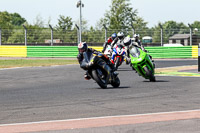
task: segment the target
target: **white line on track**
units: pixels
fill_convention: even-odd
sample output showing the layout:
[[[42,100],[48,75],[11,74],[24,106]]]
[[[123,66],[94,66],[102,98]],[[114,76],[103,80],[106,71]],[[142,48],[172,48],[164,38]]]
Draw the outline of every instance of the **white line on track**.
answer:
[[[200,111],[200,109],[194,109],[196,110],[191,110],[179,111],[163,112],[151,113],[141,114],[125,115],[108,116],[97,117],[83,118],[72,119],[62,120],[58,120],[42,121],[35,122],[19,123],[5,124],[1,124],[0,127],[7,126],[14,126],[21,125],[36,124],[48,123],[59,122],[63,122],[72,121],[87,120],[98,119],[111,118],[128,117],[141,116],[156,115],[172,114],[177,113],[186,113],[191,112]]]

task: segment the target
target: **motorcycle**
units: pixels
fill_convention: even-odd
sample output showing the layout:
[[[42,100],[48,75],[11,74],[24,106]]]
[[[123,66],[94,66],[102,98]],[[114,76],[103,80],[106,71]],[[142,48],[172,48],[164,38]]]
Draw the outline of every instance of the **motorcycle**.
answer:
[[[126,51],[123,45],[119,44],[116,44],[116,45],[113,50],[112,55],[112,59],[114,59],[110,61],[115,65],[115,67],[117,70],[118,68],[122,63],[124,61],[124,57],[126,53]]]
[[[84,59],[84,61],[87,67],[83,68],[88,71],[88,73],[97,83],[101,88],[107,88],[107,84],[111,84],[112,86],[116,88],[119,87],[120,83],[120,81],[116,73],[112,71],[110,67],[103,58],[103,54],[95,55],[91,52],[85,52],[83,53]]]
[[[155,82],[156,80],[155,75],[154,77],[155,69],[154,71],[155,67],[154,64],[150,58],[150,56],[148,54],[137,47],[136,46],[132,46],[128,49],[130,50],[131,64],[131,65],[133,68],[139,75],[140,76],[145,77],[143,78],[148,79],[152,82]]]

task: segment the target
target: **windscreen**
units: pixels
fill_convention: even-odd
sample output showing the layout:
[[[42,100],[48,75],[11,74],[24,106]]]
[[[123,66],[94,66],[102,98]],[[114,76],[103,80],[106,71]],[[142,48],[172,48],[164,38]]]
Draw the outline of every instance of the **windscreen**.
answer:
[[[134,57],[139,57],[140,53],[140,52],[138,48],[133,46],[133,47],[130,48],[130,54]]]

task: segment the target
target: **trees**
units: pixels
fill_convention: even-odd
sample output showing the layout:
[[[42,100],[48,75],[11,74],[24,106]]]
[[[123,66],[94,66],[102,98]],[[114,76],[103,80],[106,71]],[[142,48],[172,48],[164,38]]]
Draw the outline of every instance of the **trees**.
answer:
[[[134,12],[132,7],[130,7],[130,0],[112,0],[112,5],[110,6],[110,10],[105,13],[105,17],[103,18],[102,22],[106,24],[108,28],[114,30],[112,29],[122,30],[120,31],[125,31],[131,28],[132,22],[135,21],[137,14],[137,10],[134,10]]]
[[[66,17],[62,15],[60,15],[58,21],[58,26],[57,24],[56,29],[64,32],[67,30],[71,30],[73,25],[72,18],[68,16]]]
[[[160,30],[160,26],[158,25],[162,25],[163,29],[163,39],[164,43],[168,42],[168,38],[174,35],[175,34],[180,34],[187,33],[189,30],[187,26],[183,23],[181,22],[179,23],[175,21],[166,21],[166,22],[162,24],[163,23],[157,23],[159,24],[152,28],[154,31],[154,33],[153,38],[154,42],[160,42],[160,37],[161,33]]]
[[[0,12],[0,28],[3,29],[2,32],[2,40],[1,38],[2,42],[6,42],[8,39],[10,35],[11,37],[13,27],[14,27],[11,22],[12,19],[10,14],[6,11],[2,12]]]
[[[195,21],[190,25],[194,28],[195,28],[199,29],[200,27],[200,21]]]
[[[11,14],[10,14],[6,11],[2,12],[0,12],[0,27],[3,28],[10,28],[8,29],[13,28],[12,21],[12,19]]]
[[[20,26],[26,22],[25,18],[21,17],[21,15],[17,13],[12,13],[14,14],[10,14],[11,18],[11,24],[15,26]]]
[[[5,43],[9,40],[9,43],[11,39],[8,38],[11,37],[13,33],[13,29],[16,28],[17,28],[23,24],[23,23],[27,21],[23,18],[17,13],[9,13],[6,11],[2,12],[0,12],[0,28],[3,29],[2,32],[2,42]]]
[[[72,18],[68,16],[64,17],[66,16],[60,15],[58,21],[58,25],[56,25],[56,26],[55,30],[56,28],[55,38],[60,39],[63,41],[68,42],[71,37],[71,33],[69,33],[69,30],[72,30],[73,22],[72,23]]]
[[[104,23],[108,29],[107,35],[110,36],[112,33],[122,31],[127,35],[132,35],[132,26],[134,27],[135,33],[140,34],[140,37],[147,36],[152,36],[154,42],[160,42],[161,38],[160,36],[161,34],[159,24],[152,28],[148,28],[146,23],[142,17],[136,15],[139,13],[131,7],[130,0],[112,0],[112,5],[110,6],[110,10],[105,13],[104,17],[99,20],[95,28],[93,27],[89,27],[87,21],[83,19],[82,26],[82,41],[103,43],[105,39],[105,32],[103,26]],[[27,38],[29,43],[44,43],[45,39],[50,40],[51,36],[51,31],[48,25],[46,25],[41,17],[37,16],[33,24],[28,24],[24,18],[19,15],[21,14],[15,13],[9,13],[6,11],[0,13],[0,28],[2,32],[2,39],[1,39],[3,43],[24,43],[24,29],[21,24],[25,24],[28,30]],[[60,15],[58,20],[58,24],[54,28],[54,39],[60,39],[64,42],[77,42],[77,29],[73,26],[74,22],[70,16],[66,16]],[[185,33],[189,34],[189,27],[185,25],[185,24],[181,22],[171,21],[167,21],[161,24],[163,27],[163,39],[164,43],[168,42],[169,37],[175,34],[181,34]],[[200,29],[200,21],[194,21],[191,25],[196,34],[200,34],[197,29]],[[48,24],[50,24],[50,20],[49,18]],[[76,23],[79,24],[79,22]]]
[[[110,7],[110,10],[105,12],[104,18],[101,18],[98,24],[102,25],[105,24],[109,30],[110,31],[109,34],[113,34],[111,33],[116,32],[122,31],[127,35],[132,35],[133,31],[132,32],[132,27],[142,36],[146,34],[146,32],[141,32],[142,30],[147,29],[147,22],[144,21],[144,19],[138,16],[137,17],[138,11],[133,9],[131,6],[130,0],[112,0],[112,3]],[[103,27],[98,25],[98,29]]]

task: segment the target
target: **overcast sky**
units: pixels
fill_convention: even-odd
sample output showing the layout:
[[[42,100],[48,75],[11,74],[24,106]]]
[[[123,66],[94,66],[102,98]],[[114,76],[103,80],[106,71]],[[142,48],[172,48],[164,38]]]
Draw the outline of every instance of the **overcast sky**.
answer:
[[[197,20],[200,21],[200,0],[131,0],[131,5],[134,9],[138,9],[138,15],[142,17],[146,21],[148,22],[148,26],[151,27],[158,24],[158,22],[164,22],[169,20],[173,20],[179,22],[184,22],[185,24],[192,23]],[[0,11],[7,11],[11,13],[17,12],[23,17],[31,24],[36,20],[36,16],[41,16],[46,24],[47,24],[49,18],[51,18],[51,23],[54,27],[57,23],[57,19],[59,18],[59,15],[69,16],[72,17],[73,21],[78,21],[79,17],[79,9],[75,7],[78,0],[0,0]],[[82,0],[85,6],[82,13],[83,18],[87,20],[90,26],[94,26],[99,19],[103,17],[105,12],[110,9],[111,0]]]

